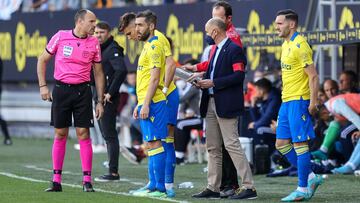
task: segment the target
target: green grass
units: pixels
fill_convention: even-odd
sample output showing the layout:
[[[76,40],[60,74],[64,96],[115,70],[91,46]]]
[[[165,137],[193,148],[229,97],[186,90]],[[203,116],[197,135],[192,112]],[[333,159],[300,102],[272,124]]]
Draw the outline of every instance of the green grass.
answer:
[[[48,186],[48,183],[40,183],[21,180],[0,175],[0,202],[90,202],[130,202],[157,202],[158,200],[134,197],[117,194],[111,194],[100,192],[90,194],[82,192],[80,188],[75,188],[67,186],[63,186],[63,193],[46,193],[42,191]],[[26,165],[33,165],[39,168],[43,168],[51,170],[51,152],[52,140],[40,139],[14,139],[14,146],[8,146],[0,145],[0,172],[6,172],[21,176],[42,180],[51,180],[51,172],[41,171],[26,167]],[[350,175],[330,175],[323,185],[319,187],[318,191],[311,201],[314,202],[360,202],[359,190],[360,188],[360,178]],[[176,167],[175,185],[186,181],[190,181],[194,183],[194,188],[190,189],[176,189],[177,195],[175,199],[179,201],[200,202],[235,202],[228,200],[199,200],[191,198],[191,195],[200,191],[206,187],[206,173],[203,173],[204,164],[190,164]],[[295,189],[297,179],[289,177],[275,178],[267,178],[261,174],[255,177],[255,185],[257,189],[259,198],[252,202],[279,202],[280,199]],[[145,184],[147,180],[146,170],[147,166],[146,161],[139,165],[133,165],[129,163],[121,157],[119,170],[121,177],[130,180],[113,183],[94,183],[95,190],[98,189],[122,193],[126,193],[132,189],[139,188],[132,182],[140,182]],[[79,152],[73,149],[74,140],[68,140],[66,156],[63,171],[69,171],[80,175],[63,174],[63,182],[68,184],[81,185],[81,166],[79,156]],[[106,158],[106,154],[94,154],[93,171],[94,177],[104,174],[107,170],[101,165]]]

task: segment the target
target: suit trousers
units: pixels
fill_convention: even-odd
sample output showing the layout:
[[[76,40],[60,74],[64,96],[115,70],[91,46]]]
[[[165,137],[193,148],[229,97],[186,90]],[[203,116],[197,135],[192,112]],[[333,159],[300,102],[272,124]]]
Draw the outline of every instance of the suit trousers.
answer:
[[[222,145],[223,143],[230,156],[233,162],[238,174],[241,178],[242,182],[241,186],[249,189],[254,188],[252,175],[250,167],[248,161],[240,143],[238,129],[238,118],[221,118],[217,115],[216,110],[214,98],[210,98],[206,118],[206,145],[208,152],[209,156],[208,167],[208,184],[207,188],[215,192],[219,192],[222,176]]]

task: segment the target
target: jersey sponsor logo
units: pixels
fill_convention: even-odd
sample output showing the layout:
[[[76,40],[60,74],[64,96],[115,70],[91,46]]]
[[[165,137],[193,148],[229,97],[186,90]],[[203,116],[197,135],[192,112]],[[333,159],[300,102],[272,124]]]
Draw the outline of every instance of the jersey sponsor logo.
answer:
[[[282,69],[291,70],[291,65],[286,64],[282,62],[281,65],[281,67]]]
[[[143,66],[138,66],[137,69],[138,71],[142,71],[143,70]]]
[[[63,54],[66,58],[67,57],[71,56],[73,49],[73,47],[69,46],[64,46],[63,50]]]

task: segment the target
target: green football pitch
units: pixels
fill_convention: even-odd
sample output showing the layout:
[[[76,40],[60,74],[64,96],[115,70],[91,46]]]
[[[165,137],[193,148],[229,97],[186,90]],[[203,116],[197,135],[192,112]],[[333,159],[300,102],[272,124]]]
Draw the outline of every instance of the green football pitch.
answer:
[[[132,165],[121,157],[120,160],[120,169],[121,181],[114,183],[94,183],[95,193],[84,193],[81,189],[81,166],[79,158],[79,152],[74,149],[75,140],[68,140],[67,146],[66,157],[63,170],[63,193],[47,193],[42,191],[48,186],[51,179],[52,172],[51,168],[51,152],[52,140],[46,139],[34,139],[16,138],[12,146],[8,146],[0,145],[0,202],[8,203],[19,202],[35,202],[39,203],[46,202],[93,202],[97,203],[104,202],[157,202],[161,201],[186,202],[235,202],[230,200],[199,200],[191,198],[191,195],[202,190],[206,185],[206,173],[203,172],[204,164],[189,164],[182,166],[176,166],[175,185],[187,181],[193,182],[195,188],[187,189],[176,189],[176,198],[170,200],[166,199],[161,200],[157,199],[143,198],[135,197],[128,194],[129,190],[138,188],[144,185],[147,181],[146,169],[147,165],[145,160],[139,165]],[[356,177],[352,175],[330,175],[320,187],[310,202],[360,202],[360,177]],[[275,178],[267,178],[263,175],[255,175],[255,183],[258,194],[258,199],[252,202],[279,202],[280,199],[290,193],[296,186],[296,178],[287,177]],[[93,169],[93,177],[105,174],[106,170],[101,163],[106,160],[106,154],[94,154]]]

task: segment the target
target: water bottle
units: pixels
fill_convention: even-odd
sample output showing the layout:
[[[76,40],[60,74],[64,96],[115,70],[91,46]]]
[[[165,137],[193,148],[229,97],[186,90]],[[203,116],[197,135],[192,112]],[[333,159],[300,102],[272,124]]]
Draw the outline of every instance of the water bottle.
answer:
[[[178,186],[179,189],[194,188],[194,186],[192,182],[182,182],[184,183],[180,183]]]

